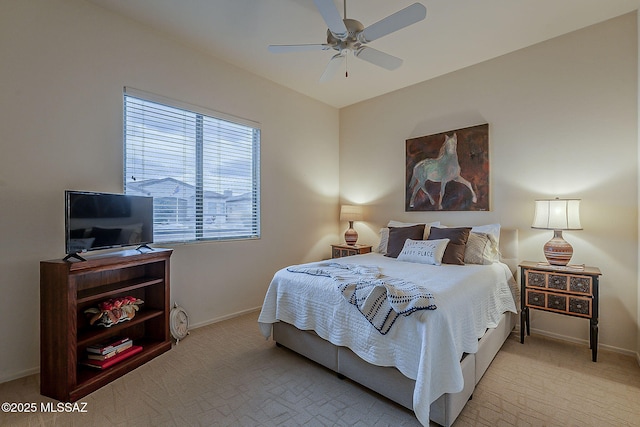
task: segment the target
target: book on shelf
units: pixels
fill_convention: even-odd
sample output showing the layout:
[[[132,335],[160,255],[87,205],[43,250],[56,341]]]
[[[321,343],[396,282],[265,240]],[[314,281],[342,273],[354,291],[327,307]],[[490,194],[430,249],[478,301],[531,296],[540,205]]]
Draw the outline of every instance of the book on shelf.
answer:
[[[88,359],[95,360],[105,360],[115,356],[120,353],[132,347],[134,343],[130,340],[126,342],[118,345],[116,349],[108,353],[102,354],[87,352]]]
[[[94,344],[87,346],[86,350],[88,353],[92,353],[96,354],[103,355],[107,354],[122,348],[128,345],[132,342],[130,338],[126,337],[113,337],[108,341]]]
[[[84,365],[94,368],[101,369],[105,369],[114,365],[142,351],[144,347],[135,345],[119,353],[114,356],[104,360],[98,360],[86,359],[81,362]]]

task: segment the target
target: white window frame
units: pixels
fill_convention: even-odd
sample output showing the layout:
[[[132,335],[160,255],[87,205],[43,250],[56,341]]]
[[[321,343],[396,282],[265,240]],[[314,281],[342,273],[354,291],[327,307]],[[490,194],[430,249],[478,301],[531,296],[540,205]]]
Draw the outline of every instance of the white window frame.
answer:
[[[259,239],[261,235],[260,182],[260,127],[259,123],[218,112],[129,87],[125,87],[123,96],[124,194],[154,195],[154,243],[184,243],[217,240]],[[183,131],[185,137],[177,143],[168,136],[159,136],[144,124],[149,124],[134,113],[150,112],[153,106],[148,103],[160,104],[156,110],[161,117],[154,116],[153,122],[164,124],[162,116],[166,117],[166,123],[171,124],[170,114],[163,114],[162,106],[180,110],[188,124]],[[252,171],[241,180],[233,180],[223,174],[205,173],[206,165],[206,158],[211,159],[214,154],[223,161],[232,159],[250,162],[243,165]],[[159,157],[166,163],[170,150],[181,145],[189,150],[189,155],[182,158],[182,177],[163,177],[151,167],[139,166],[147,163],[151,164]],[[174,201],[162,189],[160,183],[168,184],[170,179],[177,192],[182,187],[188,196],[180,198],[177,193]],[[223,136],[229,133],[209,131],[206,129],[241,130],[242,142],[224,140]],[[134,106],[134,102],[126,103],[132,99],[141,100],[146,106]],[[172,220],[174,212],[167,213],[170,206],[175,206],[175,219]],[[247,192],[234,194],[239,188]],[[211,180],[218,183],[212,187]],[[220,187],[228,184],[229,188]]]

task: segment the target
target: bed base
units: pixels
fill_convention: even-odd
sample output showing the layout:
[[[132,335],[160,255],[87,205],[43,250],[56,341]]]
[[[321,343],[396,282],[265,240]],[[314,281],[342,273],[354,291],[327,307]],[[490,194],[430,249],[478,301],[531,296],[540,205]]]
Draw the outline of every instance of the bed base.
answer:
[[[413,411],[413,392],[416,382],[404,376],[395,368],[372,365],[359,357],[348,348],[335,345],[321,338],[312,331],[304,331],[284,322],[275,322],[273,326],[273,338],[276,343],[308,358],[343,376],[352,380]],[[430,409],[430,419],[438,424],[448,427],[454,422],[472,395],[476,385],[480,380],[500,348],[515,326],[517,316],[512,313],[505,313],[497,327],[488,330],[479,342],[478,352],[474,354],[466,354],[461,361],[464,383],[464,389],[457,393],[446,393],[432,403]]]

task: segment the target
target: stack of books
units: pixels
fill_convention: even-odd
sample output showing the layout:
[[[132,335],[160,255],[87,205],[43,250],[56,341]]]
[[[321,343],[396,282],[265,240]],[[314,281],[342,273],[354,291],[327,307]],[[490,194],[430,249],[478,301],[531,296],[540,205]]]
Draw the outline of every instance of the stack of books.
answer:
[[[142,351],[143,347],[134,345],[130,338],[122,337],[113,337],[108,341],[91,345],[86,348],[87,358],[81,362],[85,365],[99,369],[105,369],[118,363]]]

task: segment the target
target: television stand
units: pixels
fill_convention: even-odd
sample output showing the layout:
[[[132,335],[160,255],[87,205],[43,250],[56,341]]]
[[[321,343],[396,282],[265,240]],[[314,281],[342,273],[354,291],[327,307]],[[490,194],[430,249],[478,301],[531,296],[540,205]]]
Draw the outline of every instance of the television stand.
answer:
[[[74,402],[120,377],[170,349],[172,344],[169,325],[170,311],[170,257],[173,250],[157,248],[152,252],[140,253],[132,249],[89,257],[86,262],[66,262],[59,259],[40,262],[40,394],[65,402]],[[143,347],[142,351],[105,369],[88,368],[83,364],[89,346],[109,340],[116,335],[130,338],[135,345]],[[103,300],[131,296],[144,301],[138,312],[128,321],[116,324],[108,328],[91,325],[90,320],[84,313],[87,309],[97,307]]]
[[[146,244],[142,244],[137,247],[136,250],[141,253],[148,253],[141,250],[143,248],[145,248],[152,252],[154,249],[150,247]]]
[[[63,258],[63,261],[68,261],[72,258],[75,258],[80,261],[86,261],[86,259],[82,257],[77,253],[73,253],[69,254]]]

